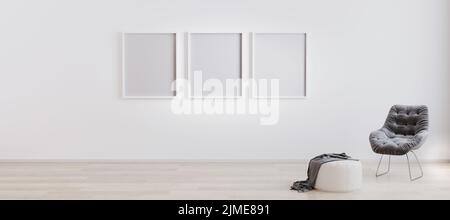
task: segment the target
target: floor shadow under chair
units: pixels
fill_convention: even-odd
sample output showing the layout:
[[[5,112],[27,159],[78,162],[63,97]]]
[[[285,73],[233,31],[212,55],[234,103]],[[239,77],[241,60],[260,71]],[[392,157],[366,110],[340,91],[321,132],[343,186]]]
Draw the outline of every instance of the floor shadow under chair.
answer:
[[[372,149],[376,154],[381,154],[376,173],[376,177],[380,177],[389,173],[391,165],[391,156],[406,156],[408,164],[409,176],[411,181],[417,180],[423,177],[423,170],[420,162],[415,152],[417,150],[424,144],[428,135],[428,128],[429,124],[428,115],[428,110],[427,106],[417,106],[395,105],[390,110],[384,125],[382,128],[371,133],[369,138]],[[421,173],[418,177],[412,177],[410,158],[408,155],[410,152],[416,160]],[[388,156],[388,168],[386,172],[379,173],[380,166],[385,155]]]

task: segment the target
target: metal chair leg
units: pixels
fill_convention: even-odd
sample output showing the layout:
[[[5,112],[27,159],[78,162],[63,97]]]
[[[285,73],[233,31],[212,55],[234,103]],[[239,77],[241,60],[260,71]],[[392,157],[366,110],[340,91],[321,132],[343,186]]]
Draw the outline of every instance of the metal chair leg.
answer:
[[[414,181],[419,179],[423,177],[423,170],[419,160],[416,154],[412,151],[410,151],[414,156],[420,169],[420,173],[421,172],[420,176],[416,177],[413,178],[412,176],[410,162],[408,154],[406,154],[408,165],[410,180],[410,181]]]
[[[391,157],[389,154],[388,165],[388,170],[386,172],[379,174],[379,169],[384,156],[385,155],[382,155],[379,161],[376,173],[376,176],[377,178],[384,175],[388,174],[390,171]]]

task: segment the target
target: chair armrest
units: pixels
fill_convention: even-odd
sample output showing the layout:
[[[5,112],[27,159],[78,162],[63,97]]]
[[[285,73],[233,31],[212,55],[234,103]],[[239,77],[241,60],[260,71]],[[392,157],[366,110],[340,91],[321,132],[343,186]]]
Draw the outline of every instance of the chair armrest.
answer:
[[[414,136],[414,138],[416,142],[416,143],[420,144],[420,145],[424,143],[428,136],[428,132],[426,131],[422,131],[418,133]]]

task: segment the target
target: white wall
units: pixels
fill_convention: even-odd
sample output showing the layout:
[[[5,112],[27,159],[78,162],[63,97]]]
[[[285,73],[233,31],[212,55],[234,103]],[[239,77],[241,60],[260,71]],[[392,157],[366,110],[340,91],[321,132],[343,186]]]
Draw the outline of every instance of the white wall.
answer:
[[[430,108],[431,136],[419,154],[424,159],[450,159],[450,108],[449,104],[450,84],[450,21],[448,0],[225,0],[82,0],[72,1],[50,0],[1,0],[0,8],[0,159],[186,159],[305,159],[324,152],[345,152],[364,159],[375,159],[368,142],[369,132],[382,126],[388,110],[392,104],[427,104]],[[125,31],[248,31],[309,32],[310,99],[306,100],[281,102],[280,123],[275,126],[260,126],[256,116],[178,116],[171,113],[169,101],[142,100],[124,100],[120,98],[120,32]]]

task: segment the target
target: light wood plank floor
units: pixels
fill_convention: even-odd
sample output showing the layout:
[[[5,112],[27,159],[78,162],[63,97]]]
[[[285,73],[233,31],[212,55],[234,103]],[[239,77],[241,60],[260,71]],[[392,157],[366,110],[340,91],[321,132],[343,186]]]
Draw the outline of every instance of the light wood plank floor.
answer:
[[[243,162],[238,162],[0,162],[0,199],[223,199],[227,200],[242,199],[268,199],[272,200],[287,199],[291,200],[316,199],[450,199],[450,163],[428,163],[424,164],[425,177],[415,182],[410,182],[406,164],[393,164],[391,174],[377,179],[373,176],[377,165],[373,163],[364,163],[364,186],[360,191],[349,193],[330,193],[314,191],[307,193],[299,193],[288,190],[294,180],[303,179],[306,175],[307,164],[292,162]]]

